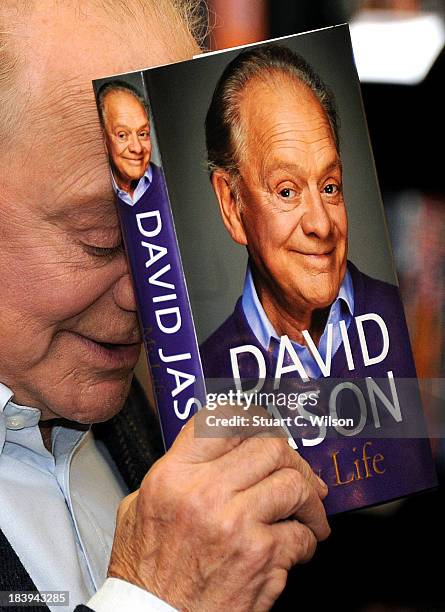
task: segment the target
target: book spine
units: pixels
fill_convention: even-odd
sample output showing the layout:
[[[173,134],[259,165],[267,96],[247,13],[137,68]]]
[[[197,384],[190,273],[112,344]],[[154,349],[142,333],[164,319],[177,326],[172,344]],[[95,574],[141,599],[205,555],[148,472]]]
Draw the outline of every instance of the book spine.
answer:
[[[153,387],[165,448],[169,448],[184,425],[205,402],[206,394],[198,344],[173,219],[168,192],[162,166],[156,158],[157,150],[155,129],[150,111],[150,99],[144,75],[140,72],[94,81],[94,87],[111,171],[122,235],[134,289],[141,332],[152,377]],[[115,95],[108,103],[109,118],[105,110],[106,98],[111,94]],[[147,128],[140,128],[145,112]],[[140,101],[140,108],[135,110],[134,100]],[[117,123],[116,117],[123,118],[123,124]],[[120,102],[116,101],[116,94],[120,94]]]
[[[187,420],[203,405],[205,398],[204,381],[196,336],[168,195],[162,170],[154,165],[153,183],[149,188],[146,195],[132,207],[117,197],[117,204],[125,247],[134,287],[140,324],[152,379],[165,447],[169,448]]]

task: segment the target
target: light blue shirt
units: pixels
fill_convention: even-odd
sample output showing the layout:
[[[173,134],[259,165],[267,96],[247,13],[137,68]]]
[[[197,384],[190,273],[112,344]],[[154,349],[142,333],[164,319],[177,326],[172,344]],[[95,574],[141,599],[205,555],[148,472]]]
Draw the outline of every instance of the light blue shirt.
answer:
[[[137,202],[144,194],[151,185],[153,172],[152,169],[151,164],[149,163],[146,171],[139,181],[133,193],[133,197],[127,192],[119,188],[112,172],[111,173],[112,184],[115,191],[119,198],[123,201],[130,206],[134,206]]]
[[[12,400],[13,392],[0,382],[0,527],[39,591],[69,591],[69,606],[48,606],[55,612],[71,612],[78,604],[87,602],[94,595],[89,604],[96,612],[171,611],[171,607],[151,594],[122,580],[106,578],[108,564],[114,535],[116,514],[119,503],[128,491],[104,446],[97,442],[91,432],[82,428],[55,426],[52,431],[52,454],[45,448],[39,428],[40,410],[15,404]]]
[[[332,358],[341,345],[342,340],[338,323],[343,320],[348,328],[351,322],[354,311],[354,295],[352,281],[349,271],[347,269],[337,297],[331,306],[326,325],[318,345],[318,351],[322,359],[326,361],[327,347],[327,325],[333,323],[332,336]],[[251,272],[250,265],[248,265],[245,280],[242,299],[242,307],[248,323],[258,341],[265,350],[269,350],[271,345],[279,341],[279,336],[270,322],[258,297]],[[295,342],[291,342],[309,378],[316,379],[323,374],[308,348]]]

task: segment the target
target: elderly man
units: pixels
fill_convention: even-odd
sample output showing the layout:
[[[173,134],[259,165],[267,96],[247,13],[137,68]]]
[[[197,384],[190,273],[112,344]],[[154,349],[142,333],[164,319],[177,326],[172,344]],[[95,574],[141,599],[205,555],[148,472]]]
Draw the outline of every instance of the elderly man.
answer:
[[[153,171],[159,173],[159,169],[150,162],[151,152],[150,125],[146,103],[134,87],[122,81],[116,80],[103,85],[100,89],[97,96],[101,122],[103,127],[105,145],[112,171],[112,180],[115,191],[122,201],[126,202],[131,206],[137,203],[146,192],[153,181]]]
[[[187,58],[198,51],[186,21],[171,0],[111,2],[5,0],[0,7],[1,133],[6,146],[2,148],[1,231],[2,235],[0,265],[3,292],[0,307],[0,339],[3,348],[0,359],[0,519],[1,591],[69,591],[69,605],[53,607],[55,598],[47,600],[50,608],[69,611],[94,595],[89,604],[94,610],[170,609],[166,603],[183,610],[268,609],[284,587],[289,567],[312,556],[317,540],[325,538],[329,531],[322,504],[326,489],[303,460],[280,440],[242,439],[194,440],[192,423],[186,427],[171,450],[147,472],[140,489],[123,499],[130,489],[136,488],[153,457],[147,449],[154,422],[134,385],[124,410],[120,412],[129,394],[140,345],[134,298],[125,260],[91,83],[94,77]],[[88,425],[105,421],[101,443]]]
[[[338,122],[333,95],[305,60],[285,46],[271,44],[242,52],[227,66],[216,87],[206,120],[206,135],[211,179],[226,229],[235,242],[248,248],[249,262],[243,293],[232,314],[201,346],[205,372],[208,378],[258,378],[259,361],[269,378],[277,375],[277,362],[286,352],[295,366],[290,376],[300,376],[304,380],[321,376],[344,377],[386,376],[389,369],[398,377],[416,377],[401,301],[396,287],[368,277],[347,261],[348,223],[342,188],[342,166],[339,151]],[[236,362],[230,352],[237,348]]]

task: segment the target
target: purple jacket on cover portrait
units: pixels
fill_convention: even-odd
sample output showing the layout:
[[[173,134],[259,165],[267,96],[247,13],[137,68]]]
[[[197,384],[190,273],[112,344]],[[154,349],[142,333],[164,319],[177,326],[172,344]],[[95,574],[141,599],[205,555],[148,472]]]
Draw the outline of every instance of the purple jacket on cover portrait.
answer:
[[[328,515],[397,498],[436,485],[435,474],[429,443],[426,434],[415,370],[403,308],[398,290],[395,286],[372,278],[360,272],[352,263],[348,262],[354,290],[354,318],[347,330],[355,367],[351,372],[348,368],[344,346],[340,345],[332,360],[330,377],[308,383],[331,391],[340,379],[351,380],[366,391],[366,378],[371,377],[379,384],[388,384],[388,371],[392,371],[399,395],[403,421],[395,422],[387,413],[377,429],[368,406],[368,423],[358,436],[346,437],[335,432],[318,445],[309,448],[302,446],[297,433],[300,454],[307,459],[316,473],[320,473],[329,485],[330,493],[324,502]],[[231,380],[234,387],[230,356],[230,348],[251,344],[261,351],[265,361],[267,379],[273,379],[275,372],[276,354],[264,350],[248,325],[240,297],[232,314],[200,347],[205,377],[225,387]],[[365,366],[359,340],[355,317],[371,313],[377,314],[385,321],[390,340],[388,354],[382,362]],[[384,458],[385,467],[381,474],[358,478],[351,469],[361,452]],[[238,354],[240,378],[245,381],[258,381],[258,362],[249,352]],[[371,334],[375,322],[364,323],[368,352],[371,357],[382,353],[383,341],[381,332]],[[283,375],[284,389],[304,391],[304,384],[295,371]],[[328,414],[326,403],[321,402],[314,414]],[[271,380],[267,380],[262,390],[270,390]],[[280,408],[281,416],[295,414]]]
[[[355,368],[352,372],[348,370],[343,343],[332,358],[331,378],[363,378],[368,375],[377,378],[386,378],[388,370],[392,370],[395,378],[415,378],[416,375],[403,308],[397,287],[387,283],[374,279],[359,271],[354,264],[348,261],[348,267],[352,280],[354,292],[354,317],[370,313],[378,314],[384,321],[388,330],[390,341],[389,351],[385,361],[365,367],[359,345],[359,339],[354,318],[351,323],[348,332]],[[230,348],[249,344],[258,348],[264,356],[267,369],[267,376],[272,378],[275,368],[275,356],[261,346],[248,324],[239,298],[233,312],[219,328],[207,338],[200,348],[204,371],[206,378],[233,378],[230,360]],[[239,356],[240,376],[247,379],[256,377],[257,365],[249,354]],[[382,349],[382,337],[380,333],[376,335],[366,334],[369,355],[379,355]]]

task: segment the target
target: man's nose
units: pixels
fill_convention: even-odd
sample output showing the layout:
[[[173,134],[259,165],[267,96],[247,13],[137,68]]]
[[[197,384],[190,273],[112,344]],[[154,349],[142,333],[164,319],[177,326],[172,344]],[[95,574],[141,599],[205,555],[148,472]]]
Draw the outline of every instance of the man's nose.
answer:
[[[113,290],[113,294],[115,302],[122,310],[129,311],[136,311],[136,303],[135,296],[132,283],[129,274],[127,273],[118,280],[114,286]]]
[[[305,211],[302,217],[301,224],[303,230],[306,235],[313,235],[321,239],[327,239],[332,229],[331,220],[327,211],[326,206],[317,188],[309,190],[305,197]]]
[[[136,153],[140,153],[142,151],[142,147],[137,134],[135,133],[130,134],[129,149],[132,152]]]

